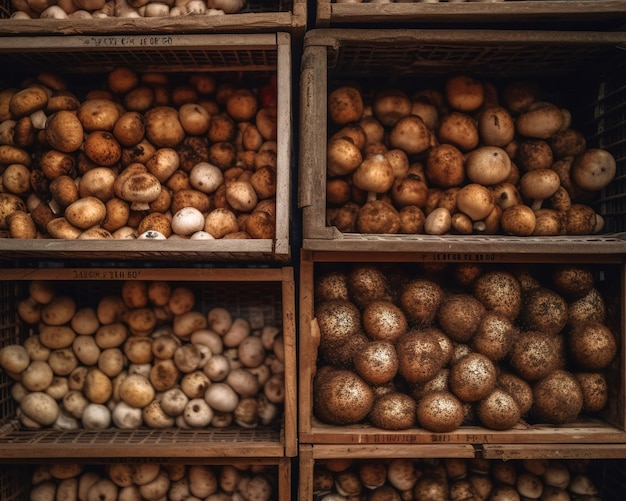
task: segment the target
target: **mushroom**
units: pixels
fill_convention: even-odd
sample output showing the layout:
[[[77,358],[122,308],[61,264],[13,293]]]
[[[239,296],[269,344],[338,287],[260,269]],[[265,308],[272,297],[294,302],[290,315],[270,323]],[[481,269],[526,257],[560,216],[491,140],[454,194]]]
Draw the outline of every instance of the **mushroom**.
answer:
[[[505,182],[509,177],[511,170],[511,161],[508,155],[503,149],[496,146],[482,146],[471,151],[467,154],[465,162],[465,169],[467,177],[471,182],[481,184],[486,186],[490,186]]]
[[[558,175],[554,170],[550,169],[539,168],[530,170],[523,175],[520,180],[519,186],[521,194],[525,197],[532,200],[531,209],[538,210],[542,205],[543,201],[556,193],[560,186],[560,179]]]
[[[522,203],[522,198],[516,187],[512,183],[504,182],[490,187],[494,195],[494,199],[497,206],[504,210],[510,206]]]
[[[122,401],[118,401],[111,412],[111,418],[115,426],[122,429],[135,429],[140,427],[143,423],[141,408],[133,407]]]
[[[458,210],[466,214],[474,221],[478,221],[487,217],[491,212],[495,206],[493,193],[486,187],[477,183],[471,183],[462,187],[457,194],[457,206]]]
[[[614,157],[606,150],[597,148],[593,148],[587,150],[583,153],[575,158],[571,166],[570,173],[570,178],[579,188],[589,191],[599,191],[606,187],[613,179],[616,173],[616,162]]]
[[[131,203],[131,210],[149,210],[149,203],[157,199],[161,193],[162,185],[156,177],[148,172],[146,167],[141,164],[130,164],[116,179],[114,185],[114,190],[117,197]]]
[[[345,125],[352,122],[357,122],[361,117],[363,113],[363,102],[361,94],[358,88],[350,86],[342,86],[330,92],[328,99],[328,110],[331,120],[338,125]]]
[[[362,161],[362,156],[359,148],[350,137],[336,137],[330,139],[327,146],[327,170],[330,176],[337,176],[351,174],[359,166]]]
[[[193,167],[189,173],[189,180],[192,187],[197,190],[209,194],[214,193],[220,185],[224,183],[224,176],[222,172],[218,167],[207,162],[199,162]]]
[[[516,485],[519,494],[525,498],[534,499],[539,499],[543,490],[543,484],[540,477],[529,472],[525,471],[519,474],[517,478]]]
[[[432,235],[442,235],[448,233],[452,226],[452,217],[449,209],[442,207],[438,207],[426,216],[424,223],[424,233]]]
[[[392,187],[394,180],[394,176],[393,169],[387,157],[381,154],[376,154],[366,158],[353,173],[352,177],[352,181],[355,187],[368,192],[368,201],[376,200],[376,194],[386,193]]]
[[[187,207],[181,209],[174,214],[171,221],[171,228],[174,233],[185,236],[190,235],[205,228],[205,219],[203,214],[197,209],[193,207]]]
[[[405,92],[399,89],[384,89],[375,94],[372,104],[372,113],[384,127],[392,127],[401,119],[411,113],[412,105],[410,98]]]
[[[587,475],[583,474],[577,474],[572,477],[569,486],[569,491],[576,495],[586,496],[594,496],[598,494],[598,490],[594,483]]]
[[[570,471],[563,461],[550,461],[542,475],[541,475],[544,483],[549,486],[553,486],[558,488],[565,489],[569,486],[571,476]]]

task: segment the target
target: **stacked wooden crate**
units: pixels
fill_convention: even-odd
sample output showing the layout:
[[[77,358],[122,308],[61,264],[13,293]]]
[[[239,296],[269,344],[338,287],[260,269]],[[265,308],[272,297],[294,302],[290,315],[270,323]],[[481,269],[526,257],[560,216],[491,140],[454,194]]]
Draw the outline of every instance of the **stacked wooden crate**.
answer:
[[[259,93],[260,87],[274,81],[271,97],[276,113],[274,234],[258,238],[201,240],[187,238],[158,240],[13,239],[4,231],[0,243],[0,276],[2,280],[1,346],[19,345],[38,332],[38,325],[30,325],[18,314],[18,304],[29,297],[29,284],[45,282],[86,309],[95,308],[104,295],[119,296],[124,284],[133,283],[140,287],[156,282],[193,292],[195,310],[205,316],[214,307],[224,308],[232,317],[245,319],[256,334],[270,324],[284,342],[284,362],[278,420],[248,427],[236,424],[185,429],[179,427],[122,429],[112,425],[101,429],[58,430],[50,426],[28,427],[21,422],[19,404],[11,391],[16,381],[4,371],[0,375],[0,423],[1,457],[0,498],[13,501],[29,500],[35,479],[51,464],[79,464],[83,472],[95,471],[103,478],[111,465],[157,463],[162,469],[201,466],[211,469],[216,479],[224,468],[234,468],[250,479],[257,473],[269,482],[271,499],[291,499],[292,486],[292,458],[297,455],[296,417],[295,284],[292,251],[291,205],[293,140],[292,119],[292,49],[305,32],[306,2],[250,2],[238,13],[215,16],[189,15],[176,18],[29,19],[11,18],[15,5],[5,1],[0,8],[0,57],[10,70],[0,77],[2,89],[15,89],[35,81],[38,75],[48,72],[63,77],[77,97],[106,86],[107,75],[116,68],[126,68],[137,75],[160,74],[173,85],[187,84],[190,76],[200,74],[231,85],[247,85]],[[275,370],[282,372],[283,362],[275,359]]]
[[[605,473],[603,499],[613,499],[624,487],[605,480],[622,475],[626,454],[624,374],[624,219],[622,179],[625,165],[623,109],[626,96],[622,78],[623,62],[618,49],[623,43],[624,5],[575,2],[433,3],[318,3],[317,29],[307,32],[304,45],[300,95],[300,128],[299,203],[303,216],[303,240],[300,265],[299,384],[299,499],[315,499],[336,491],[332,479],[358,477],[363,464],[379,463],[387,467],[394,458],[412,460],[445,470],[446,459],[499,461],[513,459],[532,461],[588,460]],[[345,294],[345,278],[362,265],[387,273],[388,298],[396,302],[404,284],[415,277],[433,280],[450,293],[468,291],[459,282],[449,281],[456,267],[517,272],[539,269],[540,283],[547,284],[552,270],[563,265],[588,266],[599,276],[616,278],[606,297],[615,297],[614,333],[620,348],[610,371],[609,404],[598,417],[581,417],[567,424],[551,425],[528,416],[509,429],[494,431],[475,421],[443,434],[417,426],[395,430],[373,426],[370,416],[343,426],[324,416],[315,394],[316,376],[328,366],[334,354],[322,351],[316,308],[325,298],[317,287],[321,278],[334,276],[337,296]],[[615,180],[594,200],[593,206],[606,220],[601,234],[537,236],[448,232],[443,234],[362,233],[353,226],[341,231],[329,216],[332,206],[327,199],[327,148],[330,137],[343,126],[331,121],[328,105],[331,91],[345,85],[362,92],[366,108],[380,90],[394,89],[411,96],[425,89],[442,89],[446,79],[462,73],[491,84],[515,80],[550,82],[547,101],[553,100],[571,108],[576,125],[586,128],[590,145],[609,150],[618,162]],[[388,494],[420,500],[415,492]],[[591,14],[596,6],[608,10],[595,19]],[[599,20],[599,31],[581,30]],[[362,495],[375,492],[373,485],[362,487]],[[523,23],[542,20],[530,30]]]

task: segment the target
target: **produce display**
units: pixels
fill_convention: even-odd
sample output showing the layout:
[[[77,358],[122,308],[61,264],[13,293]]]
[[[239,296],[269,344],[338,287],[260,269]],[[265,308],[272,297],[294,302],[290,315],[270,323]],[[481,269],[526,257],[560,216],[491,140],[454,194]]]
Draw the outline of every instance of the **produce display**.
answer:
[[[465,425],[504,430],[541,424],[560,425],[602,414],[611,391],[607,369],[617,357],[619,326],[614,324],[616,304],[609,303],[599,282],[604,272],[577,264],[493,266],[473,263],[432,264],[399,266],[363,263],[320,271],[315,279],[314,314],[320,337],[312,399],[313,413],[320,422],[340,426],[362,424],[389,430],[424,429],[433,432],[449,433]]]
[[[338,501],[348,499],[359,499],[396,501],[405,500],[421,501],[443,499],[455,501],[478,500],[501,501],[519,501],[523,499],[539,499],[547,501],[598,501],[605,499],[590,472],[589,462],[585,460],[542,460],[536,459],[503,461],[495,460],[451,458],[427,460],[417,459],[331,460],[317,462],[313,474],[313,488],[319,501]]]
[[[604,220],[592,205],[598,193],[614,180],[617,168],[615,159],[608,150],[588,146],[586,136],[576,128],[571,110],[562,107],[536,83],[519,80],[495,83],[468,75],[448,76],[441,85],[427,88],[411,87],[369,87],[351,83],[338,83],[330,92],[328,98],[329,135],[327,145],[326,223],[344,233],[383,234],[500,234],[522,236],[587,235],[602,232]]]
[[[267,501],[278,498],[276,485],[276,471],[271,466],[227,465],[221,466],[170,464],[149,463],[115,463],[100,467],[74,463],[64,463],[40,465],[36,467],[32,475],[32,486],[29,500],[40,501],[56,499],[90,501],[130,501],[149,500],[190,501],[196,500],[217,501],[239,500],[250,501]]]
[[[24,0],[10,0],[14,10],[11,19],[98,19],[114,17],[119,18],[136,18],[175,17],[191,15],[218,15],[239,13],[246,5],[245,0],[168,0],[162,1],[150,0],[45,0],[40,2]]]
[[[0,351],[0,366],[14,382],[11,388],[11,397],[18,403],[17,416],[22,426],[29,429],[52,428],[63,430],[121,428],[220,428],[232,426],[247,428],[276,425],[281,418],[284,399],[284,344],[280,327],[263,324],[263,319],[232,315],[227,308],[218,306],[202,311],[191,288],[162,281],[124,281],[119,294],[105,293],[94,305],[84,305],[80,298],[56,292],[52,282],[34,280],[29,283],[29,295],[18,302],[19,319],[32,328],[31,333],[22,343],[5,345]]]
[[[42,72],[19,87],[0,90],[0,236],[25,239],[44,238],[69,239],[190,239],[252,238],[271,239],[275,236],[276,183],[276,79],[257,77],[254,88],[240,79],[219,78],[207,73],[172,75],[160,72],[139,73],[129,68],[117,67],[106,74],[100,88],[93,84],[83,95],[58,75]]]

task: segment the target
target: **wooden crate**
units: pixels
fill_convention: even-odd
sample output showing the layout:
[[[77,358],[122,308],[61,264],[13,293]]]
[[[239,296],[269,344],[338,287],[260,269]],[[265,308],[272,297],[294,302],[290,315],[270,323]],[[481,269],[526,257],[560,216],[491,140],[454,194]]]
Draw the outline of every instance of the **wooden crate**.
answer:
[[[620,139],[624,132],[623,108],[626,94],[621,77],[623,71],[615,58],[622,59],[618,46],[624,42],[624,33],[596,32],[577,32],[474,30],[407,30],[322,29],[309,31],[305,39],[300,87],[300,144],[298,205],[302,209],[303,229],[303,248],[316,251],[348,251],[389,252],[434,251],[448,249],[479,252],[487,245],[492,252],[542,252],[573,253],[582,244],[591,252],[619,253],[625,250],[624,183],[626,151]],[[412,91],[430,87],[440,88],[444,80],[460,69],[465,73],[494,82],[510,79],[535,79],[546,85],[547,98],[570,108],[573,117],[583,128],[589,146],[595,145],[611,152],[618,162],[618,175],[592,207],[605,218],[606,224],[602,235],[554,237],[513,237],[501,235],[400,235],[344,233],[326,223],[326,175],[327,137],[334,131],[327,119],[327,97],[333,85],[347,82],[364,87],[369,92],[390,87]]]
[[[71,296],[80,304],[94,307],[104,294],[119,294],[123,281],[166,281],[173,286],[183,286],[191,289],[196,297],[195,310],[207,313],[212,307],[220,306],[229,310],[232,315],[248,319],[252,326],[274,325],[282,329],[285,346],[285,397],[282,417],[276,425],[246,429],[234,425],[228,428],[180,429],[155,430],[144,427],[131,430],[118,429],[63,431],[43,428],[35,431],[22,428],[16,418],[17,404],[11,396],[12,380],[3,372],[0,381],[0,461],[44,458],[89,458],[160,457],[165,458],[260,457],[271,458],[290,457],[296,455],[296,407],[295,296],[293,268],[258,269],[232,268],[217,269],[203,268],[168,269],[150,268],[20,269],[2,269],[2,302],[0,306],[1,346],[22,342],[33,330],[19,320],[16,310],[18,302],[28,295],[28,285],[31,280],[52,280],[59,292]]]
[[[157,462],[163,465],[170,463],[182,464],[186,466],[197,465],[206,465],[213,471],[219,474],[220,468],[224,466],[234,466],[245,469],[257,467],[261,467],[265,470],[268,478],[272,484],[273,492],[271,499],[275,501],[290,501],[292,497],[292,473],[291,458],[260,458],[256,459],[218,458],[194,461],[177,460],[171,461],[152,458],[147,462]],[[33,484],[32,475],[38,465],[46,465],[46,461],[40,462],[29,462],[21,464],[2,464],[0,471],[0,498],[4,501],[28,501]],[[99,460],[95,462],[85,462],[83,468],[83,472],[94,472],[106,478],[105,466],[117,463],[121,461],[111,461],[107,462]],[[132,464],[138,462],[131,459],[123,462]]]
[[[359,466],[365,462],[378,460],[385,462],[394,459],[405,459],[414,460],[417,466],[427,467],[431,465],[444,462],[447,458],[473,460],[476,456],[489,460],[489,466],[502,459],[495,459],[475,451],[466,445],[455,446],[442,444],[435,446],[400,445],[392,446],[362,446],[358,445],[347,447],[324,445],[301,445],[299,459],[298,499],[304,501],[317,499],[320,493],[315,490],[314,481],[315,467],[323,468],[327,461],[350,461],[351,471],[358,471]],[[579,447],[567,454],[559,455],[559,447],[555,450],[553,455],[544,457],[536,456],[531,448],[526,447],[526,455],[520,456],[515,460],[515,465],[521,469],[521,459],[553,459],[562,461],[566,464],[574,462],[580,465],[581,459],[585,471],[600,491],[600,499],[621,499],[626,492],[623,476],[626,466],[625,455],[626,451],[623,446],[617,446],[619,453],[606,452],[606,446],[589,446]],[[590,455],[591,450],[596,456]]]
[[[459,444],[501,444],[504,449],[518,445],[524,450],[537,447],[552,452],[561,445],[578,444],[614,444],[626,444],[625,377],[624,364],[626,360],[623,299],[625,271],[622,255],[588,255],[583,252],[576,256],[546,254],[542,256],[518,254],[448,252],[380,253],[358,253],[311,251],[303,250],[300,263],[299,363],[299,444],[328,445],[341,445],[348,450],[357,446],[384,447],[392,444],[402,446],[433,444],[448,446]],[[619,336],[617,357],[606,376],[610,383],[608,404],[601,414],[590,417],[579,417],[578,421],[564,425],[547,425],[522,420],[513,428],[502,432],[480,426],[463,426],[449,433],[434,433],[418,427],[399,431],[382,430],[364,422],[346,426],[339,426],[323,423],[313,415],[313,378],[318,368],[319,329],[315,317],[315,279],[324,273],[334,270],[348,271],[353,264],[368,263],[383,266],[389,276],[400,277],[426,276],[443,286],[452,282],[442,280],[445,266],[463,262],[483,264],[485,271],[497,267],[508,269],[516,264],[541,266],[539,273],[558,263],[585,263],[608,280],[603,281],[601,291],[614,306],[609,308],[614,312],[610,320],[612,330]]]
[[[217,260],[286,261],[290,259],[291,175],[292,149],[291,96],[291,36],[287,33],[268,34],[186,35],[182,34],[78,36],[50,37],[43,36],[25,37],[4,37],[0,43],[0,61],[14,71],[0,77],[1,89],[19,84],[19,79],[35,75],[43,70],[65,75],[83,91],[102,85],[104,76],[115,67],[127,66],[138,72],[151,71],[166,72],[173,78],[193,72],[215,73],[217,80],[222,75],[245,80],[276,75],[278,83],[277,101],[277,163],[276,228],[275,237],[263,239],[197,241],[172,239],[157,241],[132,240],[122,241],[91,241],[46,239],[24,240],[0,238],[0,259],[16,259],[28,257],[110,259]]]
[[[176,17],[137,18],[129,19],[114,17],[91,19],[73,19],[69,20],[47,19],[11,19],[11,15],[15,12],[10,0],[0,0],[0,34],[4,36],[45,35],[54,35],[61,33],[68,35],[115,35],[138,34],[149,35],[191,33],[267,33],[283,31],[291,33],[298,39],[304,35],[307,19],[307,2],[303,0],[273,0],[269,2],[258,0],[250,0],[239,13],[224,15],[192,15]]]
[[[554,27],[559,26],[589,26],[619,28],[626,16],[626,8],[620,0],[567,0],[518,0],[493,3],[440,1],[433,3],[344,3],[331,0],[317,0],[316,8],[315,28],[342,27],[394,26],[400,27],[418,23],[422,25],[463,23],[464,28],[470,23],[479,26],[500,26],[505,23],[510,24]]]

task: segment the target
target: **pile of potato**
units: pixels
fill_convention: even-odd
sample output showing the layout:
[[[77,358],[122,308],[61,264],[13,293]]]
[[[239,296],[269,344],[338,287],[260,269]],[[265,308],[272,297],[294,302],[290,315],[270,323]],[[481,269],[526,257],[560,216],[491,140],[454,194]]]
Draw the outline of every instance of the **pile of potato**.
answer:
[[[113,463],[102,467],[88,466],[78,463],[61,463],[37,466],[32,475],[31,501],[67,500],[88,501],[124,501],[155,500],[186,501],[200,500],[213,501],[227,501],[233,499],[248,501],[267,501],[277,498],[276,473],[271,466],[224,465],[220,466],[147,463]]]
[[[124,281],[119,294],[104,294],[93,306],[79,306],[80,299],[55,291],[53,282],[35,280],[29,283],[29,295],[18,303],[19,318],[31,327],[32,333],[20,344],[10,344],[0,349],[0,367],[15,381],[11,388],[11,395],[18,404],[17,417],[22,425],[30,430],[51,427],[65,430],[119,428],[194,428],[239,426],[247,428],[275,425],[281,417],[284,398],[284,347],[281,329],[258,320],[234,316],[224,307],[213,307],[207,313],[199,310],[193,290],[161,281]]]
[[[80,99],[60,75],[42,72],[19,87],[0,90],[0,236],[13,238],[104,239],[190,239],[253,238],[272,239],[275,234],[277,165],[276,122],[277,91],[275,78],[262,79],[254,89],[240,81],[218,81],[212,74],[196,73],[176,77],[162,72],[138,73],[130,68],[118,67],[107,73],[100,88],[92,88]]]
[[[537,424],[561,425],[601,414],[606,407],[610,391],[607,370],[619,354],[614,312],[619,305],[607,301],[598,286],[599,273],[588,266],[571,264],[501,267],[464,263],[443,265],[405,266],[356,264],[349,268],[326,270],[315,279],[315,318],[319,340],[317,367],[313,382],[313,415],[322,422],[341,426],[362,423],[395,431],[419,427],[434,432],[447,433],[466,425],[480,425],[493,430],[505,430]]]
[[[441,86],[422,89],[394,87],[390,88],[369,88],[352,84],[339,85],[330,91],[328,99],[329,134],[327,148],[326,223],[345,233],[384,234],[500,234],[523,236],[586,235],[602,232],[605,221],[591,205],[597,195],[616,177],[616,159],[605,149],[588,147],[586,138],[573,124],[571,112],[544,97],[538,84],[520,80],[498,83],[464,74],[447,77]]]
[[[604,498],[590,474],[588,461],[578,460],[546,460],[534,459],[505,461],[495,460],[450,458],[446,459],[420,460],[416,459],[333,460],[319,461],[314,468],[313,489],[319,501],[339,501],[358,498],[373,501],[427,500],[442,499],[453,501],[519,501],[523,499],[540,499],[544,501],[599,501]]]
[[[105,0],[12,0],[11,4],[14,10],[11,19],[100,19],[112,17],[119,18],[137,18],[174,17],[190,15],[219,15],[239,13],[246,5],[245,0]]]

